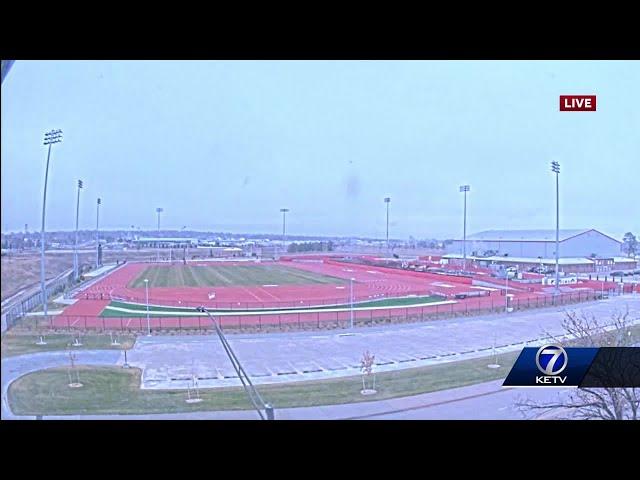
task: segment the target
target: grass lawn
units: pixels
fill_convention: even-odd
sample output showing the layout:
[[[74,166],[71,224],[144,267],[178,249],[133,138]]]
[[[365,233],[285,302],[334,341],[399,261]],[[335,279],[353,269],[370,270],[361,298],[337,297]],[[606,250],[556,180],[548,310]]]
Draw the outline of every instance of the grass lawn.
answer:
[[[45,351],[64,350],[74,341],[76,335],[66,334],[54,334],[44,335],[45,345],[35,345],[41,336],[38,335],[15,332],[11,330],[2,335],[1,344],[1,357],[5,357]],[[80,332],[81,347],[73,347],[74,350],[85,349],[128,349],[132,347],[135,342],[135,336],[128,334],[119,334],[114,336],[121,345],[115,346],[111,345],[111,339],[110,335],[91,334],[83,334]]]
[[[169,413],[200,411],[251,409],[243,388],[205,389],[200,391],[202,403],[186,404],[187,392],[176,390],[143,390],[139,389],[141,372],[137,369],[126,370],[118,367],[78,367],[80,381],[85,386],[75,389],[69,388],[68,368],[57,368],[31,373],[20,378],[10,385],[8,396],[12,411],[18,415],[116,414]],[[488,357],[445,364],[376,374],[377,395],[365,397],[361,395],[362,381],[360,376],[331,380],[292,383],[287,385],[265,385],[256,387],[264,399],[276,408],[312,406],[371,401],[418,394],[458,387],[504,378],[520,352],[498,355],[498,361],[502,366],[497,369],[487,369],[487,364],[493,362],[493,357]]]
[[[412,297],[405,297],[387,298],[354,303],[354,310],[370,307],[378,307],[409,306],[436,302],[444,300],[444,297],[436,296],[416,296]],[[135,317],[146,316],[146,305],[141,304],[113,301],[107,306],[122,308],[135,311],[136,312],[123,312],[106,308],[101,312],[100,316],[107,317],[124,317],[128,318]],[[249,308],[245,311],[264,312],[277,311],[281,312],[294,311],[303,311],[306,309],[323,310],[339,308],[348,308],[350,304],[343,304],[339,305],[323,305],[315,306],[256,308]],[[195,312],[195,308],[190,308],[155,306],[151,305],[149,310],[151,315],[159,313],[165,315],[170,314],[181,315],[185,313],[191,314]],[[226,312],[241,313],[244,309],[212,309],[212,313],[221,312]]]
[[[198,266],[180,265],[147,267],[138,277],[128,285],[133,288],[144,288],[144,278],[149,279],[149,287],[219,287],[240,285],[244,286],[312,284],[345,284],[346,280],[336,277],[328,276],[280,265],[216,265]]]

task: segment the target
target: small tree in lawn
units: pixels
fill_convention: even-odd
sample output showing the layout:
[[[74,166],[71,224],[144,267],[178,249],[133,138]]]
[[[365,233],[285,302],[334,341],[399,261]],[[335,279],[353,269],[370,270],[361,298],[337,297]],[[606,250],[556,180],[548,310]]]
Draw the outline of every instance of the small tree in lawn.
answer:
[[[363,389],[361,393],[365,394],[372,393],[376,393],[375,386],[375,375],[373,375],[373,367],[375,359],[375,355],[371,354],[368,350],[365,351],[361,360],[361,368],[363,385]],[[373,379],[372,385],[370,389],[367,388],[368,379]]]

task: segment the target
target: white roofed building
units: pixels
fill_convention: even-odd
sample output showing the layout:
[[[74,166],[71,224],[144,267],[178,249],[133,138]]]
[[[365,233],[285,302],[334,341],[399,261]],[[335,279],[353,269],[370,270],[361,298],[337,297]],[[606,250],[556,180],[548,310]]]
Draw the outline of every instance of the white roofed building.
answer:
[[[466,243],[466,250],[467,256],[482,256],[489,255],[518,257],[523,258],[555,258],[556,241],[556,232],[553,228],[548,230],[490,230],[477,233],[467,236]],[[592,257],[617,257],[621,255],[621,248],[622,242],[594,229],[560,229],[559,234],[559,256],[563,258]],[[447,246],[447,253],[463,254],[463,239],[457,239]]]

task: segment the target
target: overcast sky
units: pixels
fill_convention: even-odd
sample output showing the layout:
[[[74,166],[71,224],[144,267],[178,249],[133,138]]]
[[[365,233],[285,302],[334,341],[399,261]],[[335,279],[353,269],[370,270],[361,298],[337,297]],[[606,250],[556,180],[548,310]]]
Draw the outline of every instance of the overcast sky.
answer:
[[[82,229],[95,228],[96,198],[101,196],[100,228],[156,228],[156,207],[163,207],[162,227],[241,232],[280,232],[282,207],[288,207],[287,233],[385,237],[385,196],[390,196],[391,238],[461,237],[463,198],[458,185],[471,184],[468,200],[468,232],[504,228],[555,228],[555,182],[548,163],[554,159],[561,163],[561,228],[595,228],[617,237],[630,230],[640,235],[640,62],[442,61],[231,61],[217,62],[157,61],[17,61],[2,85],[2,231],[39,230],[46,155],[42,134],[51,129],[63,129],[64,141],[53,147],[48,187],[47,230],[74,229],[77,178],[82,180],[80,224]],[[559,112],[559,94],[597,94],[597,112]]]

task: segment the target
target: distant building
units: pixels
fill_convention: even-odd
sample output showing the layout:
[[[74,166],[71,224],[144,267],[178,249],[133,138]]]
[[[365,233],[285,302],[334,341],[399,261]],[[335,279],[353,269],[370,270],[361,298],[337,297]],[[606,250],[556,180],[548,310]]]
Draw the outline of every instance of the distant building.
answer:
[[[526,271],[536,268],[551,270],[555,270],[555,258],[539,258],[527,257],[505,256],[499,256],[479,257],[467,255],[467,261],[481,267],[490,267],[494,266],[507,267],[515,267],[520,271]],[[559,259],[559,271],[565,273],[590,273],[596,271],[594,261],[584,257],[564,257]],[[443,255],[440,263],[458,266],[462,264],[462,255],[456,253]]]
[[[508,256],[524,258],[550,258],[555,257],[555,230],[492,230],[480,232],[467,237],[466,246],[466,252],[468,256],[481,256],[485,255]],[[560,229],[559,234],[559,256],[563,258],[594,257],[615,257],[620,255],[622,242],[594,229]],[[463,239],[457,239],[447,246],[447,253],[463,254]]]
[[[137,238],[131,241],[134,245],[138,245],[142,247],[155,247],[166,248],[173,247],[171,248],[190,247],[198,244],[198,240],[194,238],[178,238],[146,237],[140,237],[142,238]]]

